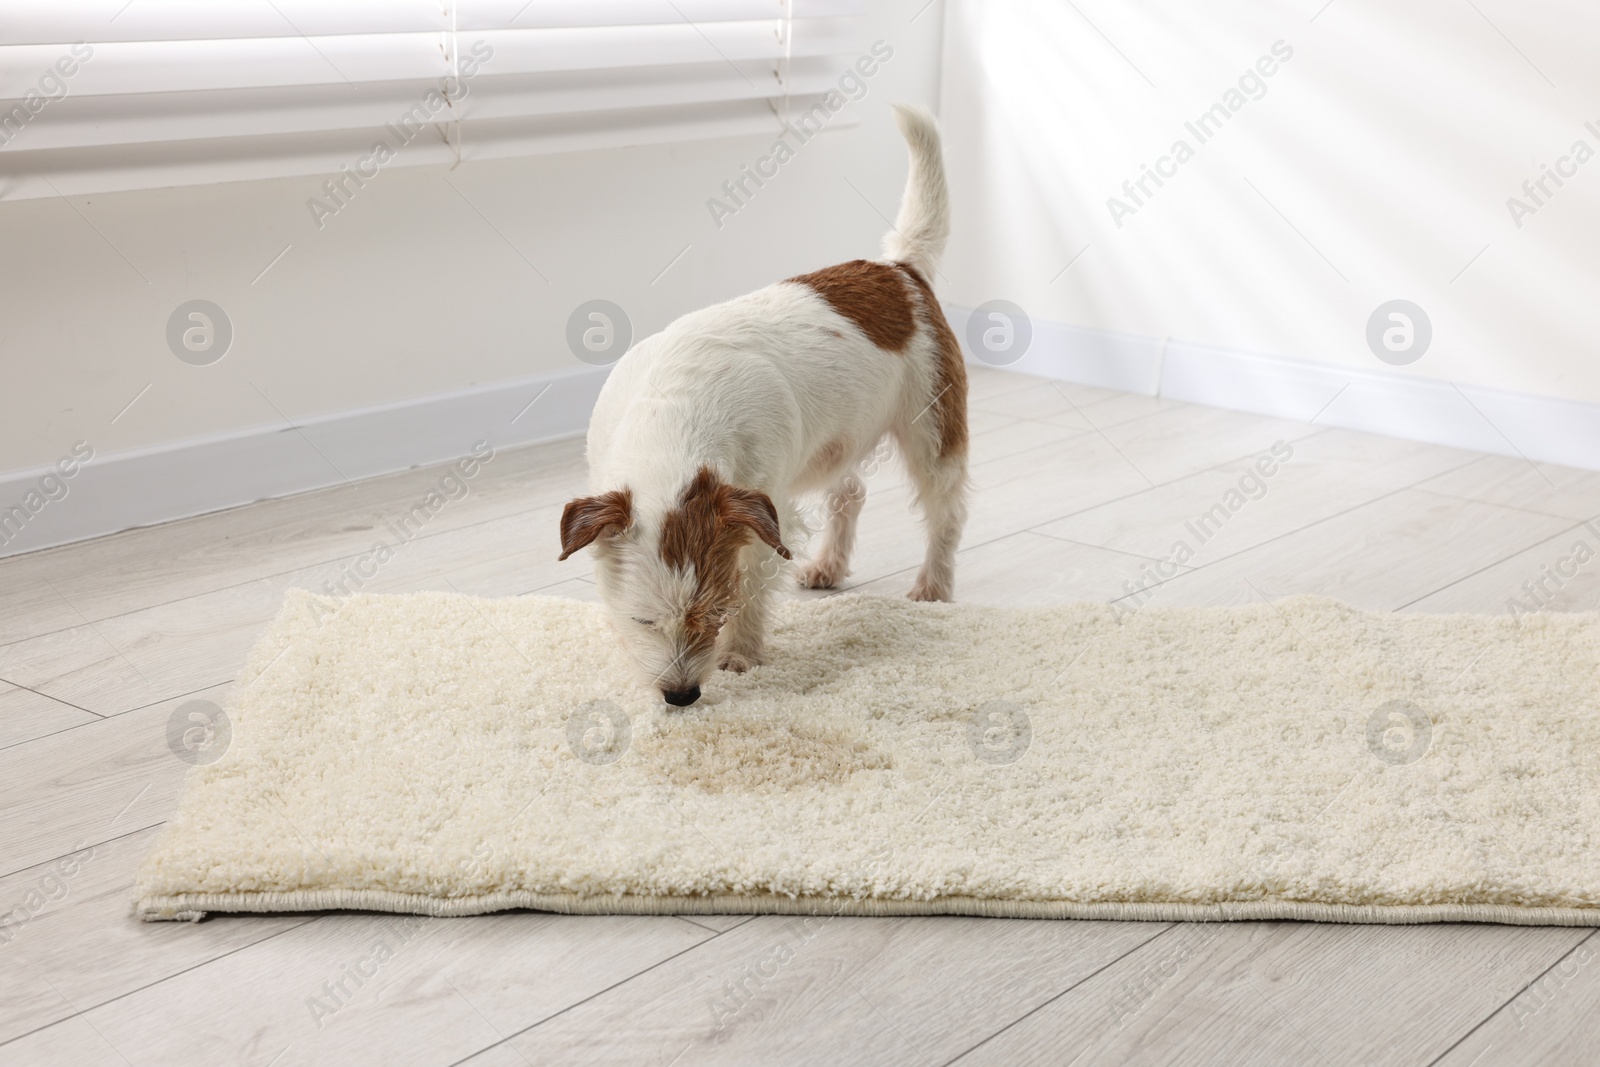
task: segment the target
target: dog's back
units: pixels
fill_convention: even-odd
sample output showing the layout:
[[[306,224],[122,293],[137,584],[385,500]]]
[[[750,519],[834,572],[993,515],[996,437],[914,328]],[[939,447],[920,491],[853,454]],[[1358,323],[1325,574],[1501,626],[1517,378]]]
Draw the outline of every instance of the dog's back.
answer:
[[[896,225],[884,238],[885,261],[858,260],[815,271],[683,316],[624,355],[605,385],[589,429],[590,478],[596,490],[609,487],[642,463],[677,470],[712,457],[729,480],[787,493],[829,486],[871,451],[884,434],[912,427],[934,431],[939,456],[965,450],[965,373],[958,344],[929,285],[948,238],[949,208],[937,125],[925,111],[896,106],[895,117],[910,149],[910,170]]]

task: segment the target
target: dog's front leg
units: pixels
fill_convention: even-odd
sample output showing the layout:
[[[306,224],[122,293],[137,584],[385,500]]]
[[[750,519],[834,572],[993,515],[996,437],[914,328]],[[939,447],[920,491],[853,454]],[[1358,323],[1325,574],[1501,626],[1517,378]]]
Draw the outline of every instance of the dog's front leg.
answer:
[[[721,633],[722,644],[719,659],[719,668],[741,673],[763,662],[763,650],[768,620],[768,608],[771,591],[781,574],[783,560],[764,545],[753,545],[745,550],[743,573],[733,607]]]

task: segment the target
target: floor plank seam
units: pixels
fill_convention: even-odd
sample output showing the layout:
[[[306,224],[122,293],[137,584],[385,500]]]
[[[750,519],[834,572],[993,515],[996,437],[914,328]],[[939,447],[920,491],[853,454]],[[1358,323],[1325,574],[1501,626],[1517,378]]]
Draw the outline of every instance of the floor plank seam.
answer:
[[[46,734],[5,745],[0,747],[0,753],[45,739],[81,729],[94,727],[102,723],[111,722],[169,701],[185,699],[221,686],[233,684],[237,679],[229,678],[222,681],[206,685],[171,696],[162,697],[123,711],[106,714],[95,713],[86,709],[79,709],[96,716],[96,721],[80,723]],[[53,700],[58,699],[43,693],[39,694]]]
[[[1405,485],[1382,493],[1363,502],[1309,523],[1304,526],[1274,536],[1256,544],[1202,564],[1192,566],[1188,572],[1163,579],[1138,591],[1115,598],[1112,603],[1145,593],[1263,547],[1303,533],[1325,523],[1349,515],[1401,493],[1412,491],[1415,485]],[[1434,595],[1435,591],[1429,591],[1428,596]],[[1518,551],[1527,551],[1526,546]],[[1044,536],[1053,536],[1045,532]]]
[[[1123,549],[1110,547],[1033,529],[1020,532],[1036,536],[1045,537],[1063,544],[1126,557],[1148,563],[1159,563],[1167,561],[1161,557],[1153,557]],[[1190,573],[1200,568],[1185,564],[1172,564],[1180,568],[1178,574]]]
[[[486,1046],[478,1049],[462,1059],[453,1062],[448,1067],[456,1067],[470,1059],[509,1042],[539,1027],[660,967],[721,937],[724,933],[740,928],[736,926],[727,931],[712,931],[710,936],[641,970],[563,1008]]]
[[[1486,1015],[1476,1024],[1429,1063],[1425,1067],[1434,1067],[1460,1045],[1514,1002],[1525,992],[1595,936],[1598,931],[1591,931],[1544,969],[1537,974],[1494,1010]]]
[[[92,712],[87,712],[95,717],[92,721],[72,725],[0,746],[0,753],[39,741],[103,722],[118,718],[132,711],[107,715],[102,715]]]
[[[106,713],[100,713],[73,705],[68,705],[93,715],[100,721],[110,721],[170,701],[183,699],[222,686],[234,684],[238,677],[231,677],[174,695],[165,696],[122,711]],[[46,734],[1,746],[0,752],[48,737],[78,729],[95,725],[91,723],[81,723]],[[544,584],[518,595],[520,596],[535,595],[543,591],[565,583],[571,579],[563,579],[556,582]],[[33,689],[27,689],[42,697],[62,703],[68,703],[59,698]],[[267,625],[271,621],[270,617],[257,625]],[[170,603],[180,603],[184,598]],[[0,646],[1,651],[7,646]],[[28,688],[23,685],[17,688]],[[390,595],[405,595],[403,594],[386,594]]]
[[[275,933],[241,946],[158,979],[99,1002],[25,1033],[19,1034],[0,1042],[0,1048],[36,1033],[62,1024],[82,1015],[86,1015],[141,991],[153,988],[190,972],[206,966],[319,921],[328,916],[313,916]],[[74,1006],[68,1001],[69,1008]]]
[[[1125,500],[1146,492],[1172,485],[1187,479],[1226,467],[1257,455],[1261,450],[1257,448],[1247,452],[1235,454],[1217,463],[1178,475],[1164,481],[1153,483],[1120,496],[1047,520],[1052,522]],[[989,466],[1004,461],[1016,461],[1033,453],[1060,447],[1078,441],[1096,431],[1087,431],[1059,441],[1047,443],[1006,456],[984,461],[977,468]],[[1332,428],[1312,428],[1307,425],[1308,433],[1292,437],[1293,441],[1302,442],[1330,432]],[[983,488],[981,484],[974,484],[973,493],[980,494]],[[1132,422],[1119,425],[1127,426]]]
[[[314,494],[329,493],[342,493],[372,485],[386,478],[429,468],[414,468],[408,471],[374,476],[352,483],[328,486],[289,496],[254,502],[169,522],[136,527],[94,538],[0,559],[0,574],[4,573],[6,565],[14,561],[38,560],[40,554],[87,548],[101,542],[141,531],[212,519],[218,515],[266,504],[297,500]],[[284,570],[129,610],[99,617],[90,622],[104,621],[147,610],[250,585],[256,582],[282,577],[297,571],[336,564],[347,559],[349,555],[340,555]],[[557,506],[551,503],[494,516],[447,529],[418,535],[405,543],[411,544],[473,528],[492,522],[524,516],[542,508]],[[31,640],[76,628],[70,626],[31,635],[21,640]],[[529,450],[542,447],[552,442],[543,442],[524,446]],[[19,642],[0,643],[0,649]]]
[[[1513,504],[1496,503],[1439,491],[1425,487],[1422,483],[1435,480],[1440,475],[1433,478],[1424,479],[1412,487],[1416,491],[1444,499],[1490,505],[1561,521],[1581,524],[1600,521],[1600,514],[1592,515],[1587,518],[1575,519],[1570,516]]]
[[[1476,570],[1408,602],[1395,610],[1403,610],[1456,585],[1503,564],[1526,552],[1530,552],[1558,539],[1570,535],[1574,530],[1586,526],[1585,522],[1579,521],[1574,525],[1541,540],[1521,548]]]
[[[165,820],[151,825],[142,827],[98,841],[85,843],[84,848],[94,847],[96,848],[114,843],[147,831],[165,824]],[[28,872],[37,868],[53,864],[82,850],[74,849],[62,854],[45,859],[29,866],[0,875],[0,880],[26,874]],[[132,889],[134,883],[130,882],[127,888]]]
[[[96,847],[165,825],[167,820],[163,818],[156,822],[110,837],[92,841],[87,841],[83,848]],[[82,849],[73,849],[64,853],[32,863],[25,867],[12,870],[8,872],[0,872],[0,880],[17,876],[37,867],[56,862],[74,854]]]
[[[1258,450],[1247,453],[1237,454],[1221,462],[1115,497],[1043,521],[1020,532],[1040,532],[1038,528],[1115,504],[1119,504],[1155,490],[1172,486],[1186,480],[1223,469],[1258,454]],[[1302,437],[1293,438],[1297,442],[1304,442],[1332,431],[1332,428],[1320,428],[1315,432]]]
[[[1196,924],[1171,923],[1159,930],[1059,992],[1003,1026],[971,1046],[945,1061],[938,1067],[950,1067],[994,1039],[1115,965],[1152,942],[1178,928]]]
[[[86,617],[79,623],[37,633],[0,645],[0,653],[12,646],[66,632],[87,625],[119,619],[154,609],[182,604],[186,601],[244,588],[257,583],[284,577],[302,571],[332,566],[351,559],[351,553],[337,556],[263,575],[242,581],[202,590],[166,601],[158,602],[90,619]],[[525,516],[557,505],[546,504],[524,510],[491,517],[432,533],[420,534],[405,542],[402,548],[434,538],[447,536],[490,523]],[[358,556],[365,550],[357,550],[353,555]],[[342,490],[347,487],[334,487]]]
[[[0,678],[0,682],[34,694],[40,697],[95,716],[100,719],[108,717],[63,699],[43,692],[33,687],[5,678]],[[2,748],[11,746],[0,746]]]
[[[1102,507],[1121,502],[1156,489],[1175,484],[1180,481],[1236,463],[1256,453],[1252,452],[1235,456],[1216,465],[1183,475],[1165,482],[1159,483],[1153,486],[1137,490],[1124,496],[1111,499],[1080,510],[1049,518],[1031,526],[1023,528],[970,544],[963,544],[958,548],[961,553],[987,546],[1006,539],[1020,533],[1033,533],[1041,536],[1050,537],[1055,540],[1066,542],[1069,540],[1041,531],[1041,527]],[[829,595],[836,595],[840,593],[854,591],[872,582],[887,580],[894,577],[914,572],[919,569],[920,564],[913,564],[902,568],[858,580],[852,584],[833,590]],[[1142,559],[1149,558],[1118,549],[1110,549],[1103,546],[1086,546]],[[1323,428],[1304,438],[1296,438],[1297,441],[1306,440],[1330,431],[1330,428]],[[1191,567],[1184,573],[1192,573],[1212,564],[1204,564],[1198,567]],[[1212,563],[1218,563],[1229,557],[1222,557]],[[1175,575],[1173,579],[1167,579],[1162,582],[1174,580],[1182,575]],[[1274,538],[1261,544],[1269,543],[1278,538]],[[848,577],[856,578],[860,576],[852,575]],[[1146,588],[1157,588],[1157,586],[1150,586]],[[1052,446],[1046,444],[1045,448]],[[1014,457],[1001,457],[1005,459]],[[1290,534],[1284,534],[1283,536],[1290,536]],[[1072,544],[1081,542],[1068,542]],[[1309,528],[1313,523],[1304,528]],[[1114,600],[1106,603],[1114,603]],[[1394,492],[1404,491],[1401,489]],[[1087,436],[1087,434],[1082,434],[1081,436]],[[1066,442],[1055,442],[1059,444]],[[1352,511],[1357,509],[1351,507]],[[1381,498],[1374,498],[1374,501]],[[975,492],[980,491],[975,488]],[[1119,600],[1124,598],[1119,596]],[[1021,455],[1026,453],[1017,453]],[[1249,551],[1250,549],[1240,551]],[[1298,530],[1290,533],[1298,532]],[[1232,553],[1236,555],[1240,553]]]

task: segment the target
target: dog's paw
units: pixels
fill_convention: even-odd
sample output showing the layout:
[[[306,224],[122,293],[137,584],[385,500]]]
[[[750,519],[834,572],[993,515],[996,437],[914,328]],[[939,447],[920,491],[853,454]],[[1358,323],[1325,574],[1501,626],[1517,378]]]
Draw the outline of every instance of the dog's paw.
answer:
[[[718,668],[736,673],[743,673],[751,668],[759,665],[762,661],[758,653],[730,651],[724,654]]]
[[[808,563],[799,573],[798,580],[801,587],[813,589],[828,589],[835,588],[848,572],[844,561],[831,557],[823,557]]]
[[[951,589],[938,587],[924,579],[919,577],[908,594],[908,599],[925,602],[947,602],[953,599]]]

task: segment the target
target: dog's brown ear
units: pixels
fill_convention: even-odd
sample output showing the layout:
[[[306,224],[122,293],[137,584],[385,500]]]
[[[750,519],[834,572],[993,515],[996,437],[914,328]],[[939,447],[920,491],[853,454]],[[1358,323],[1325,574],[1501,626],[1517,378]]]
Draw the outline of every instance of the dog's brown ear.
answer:
[[[790,551],[782,544],[778,518],[774,505],[768,495],[762,492],[734,487],[728,487],[718,500],[718,519],[725,524],[746,526],[785,559],[793,559]]]
[[[574,552],[587,546],[598,538],[626,530],[632,521],[630,489],[608,491],[596,496],[574,499],[565,505],[561,519],[562,554],[557,559],[564,560]]]

